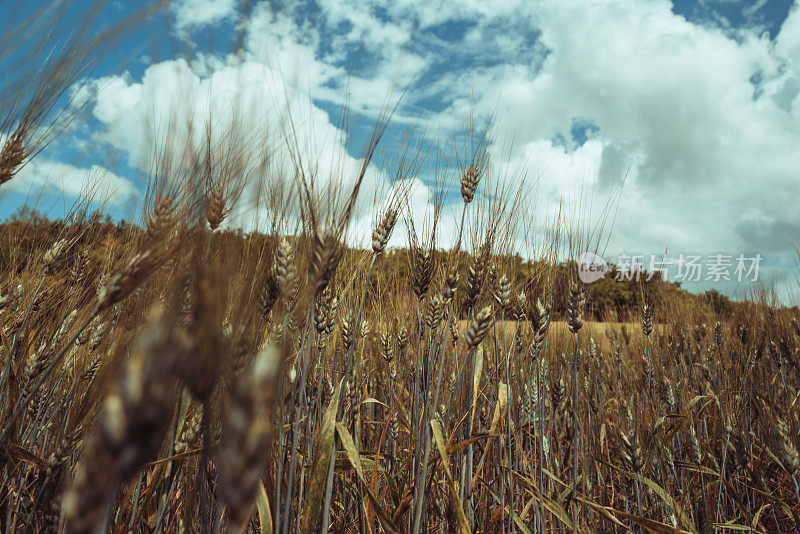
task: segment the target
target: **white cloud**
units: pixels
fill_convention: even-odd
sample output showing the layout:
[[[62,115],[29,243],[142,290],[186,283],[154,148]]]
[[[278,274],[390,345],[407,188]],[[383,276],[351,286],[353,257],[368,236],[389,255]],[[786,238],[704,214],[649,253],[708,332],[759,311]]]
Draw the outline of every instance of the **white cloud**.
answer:
[[[247,227],[263,227],[272,217],[262,195],[266,184],[294,180],[296,156],[300,155],[303,172],[314,176],[323,217],[328,206],[332,214],[337,213],[359,174],[362,160],[348,154],[342,132],[331,121],[327,113],[312,103],[306,94],[287,84],[282,72],[252,59],[242,62],[232,57],[225,60],[191,64],[183,59],[162,62],[148,67],[138,82],[123,74],[96,81],[97,94],[92,110],[94,116],[104,127],[96,133],[97,139],[126,154],[128,165],[145,173],[153,173],[154,156],[168,149],[173,162],[185,162],[205,150],[207,127],[211,127],[212,144],[218,154],[241,147],[244,163],[237,172],[250,177],[227,223]],[[388,174],[372,164],[366,173],[354,214],[356,219],[349,236],[352,241],[366,243],[375,217],[374,202],[391,189]],[[329,206],[327,196],[330,191],[339,199],[339,206]]]
[[[175,17],[176,29],[180,32],[194,28],[215,24],[234,17],[237,9],[237,0],[178,0],[172,3],[171,8]]]
[[[736,40],[714,28],[695,25],[672,13],[670,2],[545,2],[538,3],[533,12],[549,54],[538,73],[501,67],[489,70],[477,85],[493,87],[483,92],[479,107],[487,115],[499,99],[498,123],[524,141],[511,163],[523,161],[542,176],[546,198],[570,198],[570,190],[583,183],[593,186],[601,205],[608,190],[630,169],[619,205],[611,247],[616,250],[657,252],[667,247],[673,252],[715,253],[764,252],[777,261],[791,256],[792,229],[800,228],[800,215],[792,204],[800,194],[800,124],[797,113],[798,40],[800,21],[797,8],[787,19],[773,47],[766,36],[743,32]],[[593,141],[572,152],[552,144],[551,138],[560,134],[568,139],[573,118],[588,119],[600,129]],[[764,90],[759,96],[751,79],[755,75],[762,77]]]
[[[399,113],[400,122],[414,119],[422,108],[433,106],[438,112],[423,119],[426,125],[449,126],[474,103],[476,114],[484,119],[495,112],[499,130],[515,138],[515,150],[494,152],[492,176],[507,176],[511,169],[525,168],[538,182],[535,194],[539,218],[554,214],[562,203],[576,201],[588,190],[599,207],[626,173],[610,248],[620,251],[715,253],[765,252],[785,267],[791,254],[787,243],[800,223],[795,201],[800,195],[800,10],[795,6],[773,42],[756,26],[733,29],[693,23],[676,14],[667,0],[543,0],[539,2],[369,2],[365,0],[328,0],[306,11],[302,2],[275,12],[267,1],[254,5],[244,62],[171,60],[150,66],[139,80],[119,76],[108,78],[92,111],[104,126],[103,139],[126,152],[132,164],[143,170],[149,163],[154,125],[163,128],[170,117],[194,116],[198,124],[213,118],[218,125],[242,116],[246,130],[279,129],[275,110],[288,110],[300,129],[299,137],[309,142],[324,174],[336,174],[335,168],[352,170],[359,162],[346,154],[337,129],[317,104],[341,104],[347,91],[352,108],[375,117],[392,90],[416,78]],[[179,2],[184,28],[231,17],[233,2],[195,2]],[[577,119],[597,130],[582,147],[572,139],[571,130]],[[388,190],[386,177],[374,169],[368,190]],[[417,194],[418,216],[430,210],[430,194],[421,188]],[[365,228],[371,212],[362,206],[358,225]]]
[[[117,175],[105,168],[95,165],[89,168],[80,168],[73,165],[36,157],[25,165],[12,180],[4,186],[9,190],[24,194],[33,193],[65,194],[70,197],[86,199],[98,204],[104,204],[110,207],[119,207],[127,202],[135,200],[139,192],[130,180]]]

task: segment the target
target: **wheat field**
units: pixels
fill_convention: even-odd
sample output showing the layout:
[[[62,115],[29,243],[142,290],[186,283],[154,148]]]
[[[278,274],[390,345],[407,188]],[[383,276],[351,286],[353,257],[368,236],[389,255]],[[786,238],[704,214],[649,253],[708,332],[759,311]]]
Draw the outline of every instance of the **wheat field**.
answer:
[[[522,272],[513,265],[510,234],[518,198],[480,195],[481,188],[497,192],[488,172],[487,142],[468,143],[450,180],[462,198],[457,237],[449,243],[436,238],[438,211],[423,229],[407,219],[409,191],[399,187],[384,204],[375,201],[369,246],[357,247],[349,240],[362,197],[358,191],[386,124],[376,124],[359,176],[325,189],[294,146],[297,164],[288,179],[265,163],[262,177],[270,221],[253,231],[228,225],[245,184],[240,155],[265,149],[233,134],[225,144],[211,143],[211,133],[191,152],[155,160],[147,197],[134,224],[105,220],[88,197],[76,203],[62,220],[19,216],[0,225],[0,532],[83,532],[444,533],[656,532],[675,533],[798,531],[800,511],[800,326],[797,311],[757,297],[724,314],[642,286],[635,306],[608,323],[589,313],[592,288],[580,282],[573,264],[544,252]],[[0,138],[0,189],[71,120],[62,98],[92,61],[97,42],[74,40],[33,81],[28,97],[12,99]],[[588,242],[566,223],[541,237],[546,249],[579,252]],[[389,250],[390,238],[402,225],[409,245]],[[402,179],[415,167],[404,159],[394,171]]]

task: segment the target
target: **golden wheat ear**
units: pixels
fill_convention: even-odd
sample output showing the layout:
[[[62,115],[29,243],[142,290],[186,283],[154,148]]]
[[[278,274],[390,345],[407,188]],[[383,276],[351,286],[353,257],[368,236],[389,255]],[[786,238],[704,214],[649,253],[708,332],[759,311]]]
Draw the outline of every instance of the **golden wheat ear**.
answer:
[[[16,130],[8,140],[4,144],[0,152],[0,186],[13,178],[25,157],[25,153],[21,134],[20,130]]]

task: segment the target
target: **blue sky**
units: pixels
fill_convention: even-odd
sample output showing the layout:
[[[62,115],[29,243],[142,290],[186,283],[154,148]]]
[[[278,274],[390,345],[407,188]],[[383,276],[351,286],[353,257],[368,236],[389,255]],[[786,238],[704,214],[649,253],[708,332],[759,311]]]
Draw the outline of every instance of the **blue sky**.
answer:
[[[767,0],[735,1],[727,0],[707,1],[673,1],[673,11],[683,16],[691,22],[701,24],[715,24],[723,28],[728,28],[732,29],[755,26],[763,28],[773,38],[777,35],[793,4],[793,0]]]
[[[58,217],[75,198],[90,171],[113,158],[108,176],[108,207],[117,218],[135,219],[152,153],[165,132],[164,127],[175,112],[221,126],[233,121],[252,132],[275,131],[282,109],[290,110],[308,151],[328,171],[354,168],[370,128],[391,96],[406,90],[388,133],[391,140],[405,128],[416,127],[419,139],[441,149],[448,157],[470,113],[479,125],[493,115],[496,125],[487,183],[527,176],[527,226],[535,237],[561,209],[591,223],[624,177],[623,194],[614,202],[616,219],[606,256],[613,260],[618,254],[763,254],[762,272],[785,296],[795,291],[797,266],[792,244],[798,240],[800,181],[800,11],[793,1],[546,0],[437,2],[344,0],[286,3],[253,2],[249,13],[241,14],[238,0],[175,0],[166,13],[153,17],[114,45],[78,94],[97,93],[80,122],[35,159],[0,195],[0,215],[7,216],[23,203],[36,203]],[[369,228],[369,201],[387,189],[388,176],[378,165],[370,170],[365,204],[355,225]],[[413,198],[414,217],[430,216],[432,171],[422,168]],[[111,1],[99,13],[97,27],[109,27],[134,9],[132,2]],[[342,142],[336,117],[346,97],[350,109],[349,142]],[[0,15],[23,14],[41,2],[0,2]],[[688,287],[742,293],[748,285],[699,282]],[[81,20],[96,4],[87,1],[72,3],[65,19]],[[444,218],[458,210],[457,186],[451,183]],[[515,246],[524,255],[530,246],[518,234]],[[254,221],[244,202],[239,221]],[[454,221],[443,222],[443,233],[453,232]],[[243,46],[241,55],[230,55],[239,41]]]

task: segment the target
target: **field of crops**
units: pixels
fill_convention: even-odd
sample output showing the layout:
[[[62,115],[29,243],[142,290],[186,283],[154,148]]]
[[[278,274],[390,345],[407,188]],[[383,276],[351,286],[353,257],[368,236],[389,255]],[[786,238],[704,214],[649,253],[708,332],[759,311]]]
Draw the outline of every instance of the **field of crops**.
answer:
[[[4,224],[3,248],[10,251],[2,281],[3,372],[2,377],[3,522],[12,532],[26,525],[41,532],[59,525],[68,532],[91,532],[104,525],[111,531],[251,530],[289,532],[541,531],[705,531],[724,524],[773,532],[791,530],[798,512],[797,397],[799,325],[789,311],[754,304],[744,313],[718,321],[714,316],[697,319],[643,305],[640,320],[623,323],[583,323],[584,293],[580,283],[536,294],[509,281],[489,239],[463,272],[422,244],[409,249],[413,277],[397,280],[391,293],[372,288],[368,281],[398,218],[393,206],[376,223],[372,250],[344,250],[335,229],[317,228],[295,236],[229,235],[215,232],[227,201],[211,189],[203,219],[191,219],[184,206],[160,200],[143,228],[116,229],[78,213],[52,237],[35,224]],[[550,317],[553,300],[565,300],[567,317]]]
[[[269,166],[273,152],[233,130],[220,137],[209,124],[202,141],[174,153],[175,139],[157,147],[147,192],[133,224],[105,223],[90,195],[78,201],[59,222],[21,216],[0,226],[0,532],[154,532],[367,533],[724,532],[791,532],[800,526],[800,316],[765,299],[743,303],[725,315],[652,294],[642,285],[634,308],[613,324],[589,320],[589,288],[564,261],[593,246],[587,234],[566,218],[548,229],[534,228],[539,262],[514,270],[512,229],[527,224],[514,218],[525,199],[491,180],[489,127],[465,131],[466,144],[456,152],[457,170],[441,178],[461,193],[455,238],[448,242],[437,235],[438,209],[417,229],[408,215],[411,192],[403,183],[419,166],[410,147],[386,164],[396,187],[371,204],[370,247],[352,246],[356,212],[364,214],[362,184],[386,125],[384,116],[373,131],[358,175],[327,181],[298,145],[287,148],[295,165],[291,172]],[[15,100],[4,93],[0,137],[0,189],[72,120],[62,98],[91,64],[96,41],[82,41],[80,32],[26,84],[2,86],[25,93]],[[260,182],[267,221],[256,231],[237,231],[229,217],[251,182]],[[408,269],[383,268],[391,236],[402,231],[409,247],[390,252],[403,255]],[[256,175],[242,172],[242,155],[261,152],[264,164]]]

